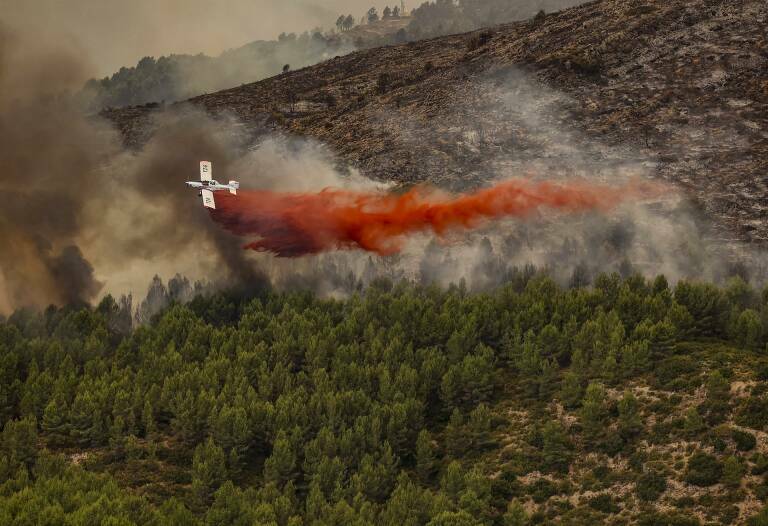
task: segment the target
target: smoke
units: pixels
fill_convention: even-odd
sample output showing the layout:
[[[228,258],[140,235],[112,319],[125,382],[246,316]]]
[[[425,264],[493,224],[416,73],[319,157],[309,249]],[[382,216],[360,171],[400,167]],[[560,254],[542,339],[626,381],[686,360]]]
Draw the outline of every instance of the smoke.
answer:
[[[0,312],[23,306],[92,302],[105,293],[139,292],[156,275],[167,277],[179,273],[211,284],[308,288],[327,295],[345,295],[380,276],[443,284],[464,281],[478,291],[529,273],[531,264],[546,269],[562,283],[587,284],[598,271],[664,273],[673,280],[688,276],[715,279],[729,272],[730,260],[708,236],[706,223],[686,200],[672,194],[649,206],[622,181],[651,174],[656,159],[631,147],[606,147],[567,125],[574,102],[520,74],[471,82],[477,97],[457,90],[454,114],[427,120],[390,108],[384,119],[398,122],[398,138],[417,151],[438,152],[451,170],[422,171],[454,189],[525,174],[531,180],[505,183],[455,197],[422,188],[397,196],[343,166],[325,147],[310,140],[265,135],[224,115],[215,118],[182,104],[156,114],[149,139],[140,150],[125,150],[111,125],[97,118],[86,119],[65,93],[78,89],[94,71],[81,49],[63,40],[54,47],[0,28],[0,183],[3,193],[0,223]],[[212,160],[217,180],[239,179],[245,188],[261,188],[232,197],[217,193],[219,207],[212,222],[195,194],[182,186],[184,181],[196,178],[200,159]],[[138,305],[143,322],[169,301],[183,300],[205,288],[179,277],[166,290],[155,280],[148,299]],[[242,235],[254,236],[252,247],[284,255],[316,254],[288,259],[244,249]],[[758,253],[750,269],[753,279],[765,275]],[[439,136],[439,130],[458,130],[455,142]],[[444,167],[425,157],[425,165]],[[547,213],[558,206],[567,213]],[[362,250],[320,252],[337,248]],[[525,222],[514,216],[526,211]],[[489,123],[477,116],[494,116]],[[461,243],[450,236],[460,232]]]
[[[0,25],[0,160],[0,185],[3,205],[0,209],[0,239],[4,248],[0,251],[0,270],[3,274],[0,305],[40,305],[48,302],[72,303],[89,301],[102,286],[95,278],[93,268],[84,258],[76,243],[76,237],[83,224],[83,204],[98,191],[99,182],[95,176],[98,167],[116,152],[115,136],[110,128],[99,123],[86,121],[63,93],[76,88],[87,74],[86,66],[75,58],[80,51],[62,42],[56,50],[42,49],[36,40],[26,39]]]
[[[403,194],[355,192],[337,189],[327,189],[318,193],[279,193],[267,191],[245,191],[236,196],[220,192],[217,197],[217,208],[211,211],[212,218],[236,235],[259,236],[258,240],[249,243],[246,248],[292,257],[333,250],[357,248],[383,255],[390,255],[401,251],[404,236],[425,231],[443,235],[455,230],[475,228],[492,219],[507,217],[525,218],[542,209],[551,209],[570,213],[611,209],[624,201],[659,194],[650,185],[602,186],[583,181],[555,183],[512,180],[460,196],[451,196],[432,190],[417,188]]]
[[[199,158],[211,158],[223,172],[238,157],[242,137],[228,131],[230,122],[213,120],[192,110],[164,115],[155,123],[157,131],[141,152],[126,151],[112,125],[98,118],[86,118],[71,96],[91,71],[79,48],[62,43],[56,48],[28,36],[0,26],[0,186],[4,195],[0,214],[0,307],[5,313],[14,308],[91,302],[103,291],[131,291],[157,272],[171,274],[180,271],[221,283],[245,283],[249,288],[266,286],[263,277],[243,253],[236,238],[224,235],[212,225],[194,198],[183,192],[182,181],[195,177]]]
[[[129,2],[118,0],[0,0],[0,9],[6,22],[20,28],[26,33],[40,36],[51,35],[53,42],[75,36],[89,52],[95,65],[91,76],[102,77],[130,64],[136,64],[143,56],[157,56],[176,53],[219,55],[222,51],[259,39],[275,39],[280,32],[300,32],[319,26],[330,27],[341,13],[353,13],[357,19],[370,7],[370,3],[359,0],[294,0],[287,2],[272,0],[165,0],[161,2],[150,0],[136,0]]]

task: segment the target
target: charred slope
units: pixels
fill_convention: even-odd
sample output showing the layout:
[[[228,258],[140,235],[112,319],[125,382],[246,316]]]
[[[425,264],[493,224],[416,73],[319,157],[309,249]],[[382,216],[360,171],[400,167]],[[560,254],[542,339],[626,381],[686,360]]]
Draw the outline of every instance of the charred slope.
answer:
[[[768,240],[764,195],[768,181],[768,4],[759,0],[601,0],[524,22],[453,36],[358,52],[307,68],[240,87],[194,98],[189,101],[213,113],[227,112],[235,115],[257,134],[277,130],[316,138],[327,144],[343,159],[372,177],[406,183],[428,180],[455,188],[498,174],[498,169],[528,170],[531,166],[568,174],[577,152],[581,170],[632,163],[684,188],[719,220],[721,236],[753,240]],[[152,107],[108,111],[130,144],[140,143],[146,138]]]

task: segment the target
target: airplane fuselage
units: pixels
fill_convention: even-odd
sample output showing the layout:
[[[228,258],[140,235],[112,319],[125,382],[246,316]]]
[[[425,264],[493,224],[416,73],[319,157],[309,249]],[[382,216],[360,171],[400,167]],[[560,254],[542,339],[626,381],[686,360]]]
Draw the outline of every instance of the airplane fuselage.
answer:
[[[230,184],[222,184],[214,180],[210,181],[187,181],[186,184],[191,187],[201,189],[207,189],[213,191],[227,191],[238,188]]]

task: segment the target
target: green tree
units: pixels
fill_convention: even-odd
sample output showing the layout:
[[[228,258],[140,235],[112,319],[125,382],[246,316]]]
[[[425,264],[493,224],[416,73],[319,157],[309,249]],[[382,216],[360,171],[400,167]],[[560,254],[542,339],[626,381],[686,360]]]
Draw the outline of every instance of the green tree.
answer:
[[[636,437],[643,429],[643,424],[640,412],[639,403],[636,397],[629,391],[625,391],[624,396],[619,400],[618,405],[619,418],[618,419],[618,429],[620,434],[624,440],[630,440]]]
[[[552,472],[567,473],[573,456],[573,445],[567,435],[561,424],[556,421],[549,421],[543,427],[541,431],[542,451],[542,467],[544,471]]]
[[[426,525],[428,526],[479,526],[483,524],[474,518],[464,510],[456,512],[445,511],[438,514]]]
[[[296,457],[291,444],[286,434],[282,431],[277,437],[274,443],[271,455],[266,460],[264,466],[264,479],[269,482],[274,482],[281,486],[296,476]]]
[[[416,472],[419,478],[422,483],[428,483],[431,479],[435,470],[435,454],[434,447],[430,433],[426,429],[422,429],[418,435],[416,445]]]
[[[454,409],[450,417],[449,422],[445,429],[445,447],[446,451],[450,456],[459,457],[466,451],[470,444],[464,425],[464,421],[459,409]]]
[[[491,423],[491,419],[492,415],[490,410],[486,404],[482,403],[470,412],[469,425],[473,446],[482,448],[486,446],[489,438]]]
[[[455,502],[458,501],[458,497],[465,487],[465,478],[464,471],[460,463],[454,460],[448,464],[440,480],[440,487],[445,494]]]
[[[69,432],[68,411],[66,403],[60,396],[54,396],[46,406],[42,417],[41,428],[49,444],[53,446],[60,446],[65,445],[68,441]]]
[[[573,371],[567,371],[564,375],[560,394],[563,404],[568,408],[574,408],[579,405],[584,395],[584,389],[582,379]]]
[[[735,321],[732,331],[736,342],[748,349],[758,349],[762,347],[763,343],[763,325],[759,313],[751,309],[746,309],[739,314]]]
[[[608,410],[606,406],[606,394],[604,386],[601,383],[593,382],[588,385],[579,413],[581,418],[584,435],[587,440],[596,441],[600,439],[606,432],[606,425],[608,417]]]
[[[146,398],[144,402],[142,413],[141,415],[144,434],[147,438],[153,437],[157,429],[152,406],[149,398]]]
[[[198,445],[194,451],[191,475],[192,475],[192,490],[199,503],[206,503],[210,500],[214,493],[226,479],[227,475],[226,470],[226,459],[223,449],[214,443],[213,439],[209,437],[205,442]]]
[[[508,505],[506,511],[503,516],[503,522],[504,526],[526,526],[529,522],[529,517],[522,504],[517,499],[513,499]]]
[[[22,464],[31,467],[34,463],[37,456],[37,425],[34,417],[30,416],[20,420],[11,420],[6,422],[2,434],[2,452],[6,454],[13,465],[18,464]]]

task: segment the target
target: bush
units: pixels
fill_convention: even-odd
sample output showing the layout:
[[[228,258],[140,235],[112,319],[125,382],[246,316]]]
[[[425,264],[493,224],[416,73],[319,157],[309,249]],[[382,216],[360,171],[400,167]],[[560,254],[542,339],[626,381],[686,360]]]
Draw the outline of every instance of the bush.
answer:
[[[529,485],[526,489],[535,503],[542,503],[558,493],[557,487],[550,481],[542,478],[535,481]]]
[[[696,364],[692,358],[688,356],[673,356],[658,362],[654,372],[658,383],[661,387],[668,386],[673,384],[678,385],[685,384],[684,377],[690,379],[697,370]]]
[[[699,526],[700,522],[698,518],[675,512],[665,513],[649,512],[651,513],[641,513],[638,518],[638,526]]]
[[[737,424],[757,430],[763,430],[768,422],[768,400],[761,397],[751,396],[743,401],[741,406],[737,412],[735,420]]]
[[[721,462],[715,456],[700,452],[698,452],[690,457],[687,464],[685,476],[685,481],[696,486],[710,486],[719,482],[722,476],[723,470]]]
[[[768,507],[764,507],[760,513],[750,518],[747,522],[748,526],[768,526]]]
[[[647,472],[640,476],[636,483],[636,493],[641,500],[648,501],[656,501],[667,488],[667,481],[665,476],[659,473],[653,472]]]
[[[768,381],[768,363],[763,363],[758,366],[756,373],[756,379],[762,381]],[[766,347],[768,350],[768,345]]]
[[[756,475],[760,475],[764,473],[768,472],[768,456],[759,452],[750,459],[755,464],[752,470],[752,474]]]
[[[616,513],[621,510],[613,501],[610,495],[606,493],[602,493],[593,497],[588,500],[588,505],[592,508],[598,511],[608,514],[612,513]]]
[[[742,451],[749,451],[755,448],[756,444],[756,440],[755,436],[751,433],[746,432],[736,429],[732,430],[732,439],[734,440],[737,450]]]

